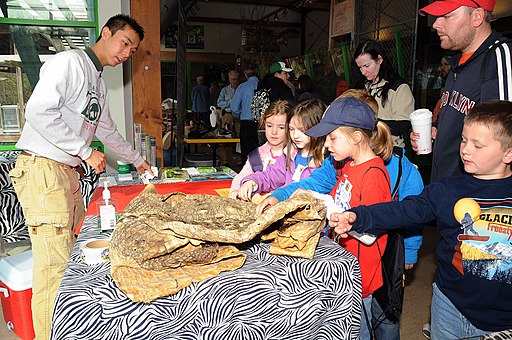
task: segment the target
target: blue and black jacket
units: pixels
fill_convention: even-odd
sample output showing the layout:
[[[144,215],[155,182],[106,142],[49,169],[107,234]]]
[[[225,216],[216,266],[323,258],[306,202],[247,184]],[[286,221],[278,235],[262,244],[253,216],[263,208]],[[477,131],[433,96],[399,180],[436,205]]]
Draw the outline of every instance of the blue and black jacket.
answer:
[[[464,119],[474,105],[492,100],[512,100],[512,63],[511,59],[512,49],[512,42],[501,42],[507,39],[499,33],[493,30],[491,34],[464,64],[458,65],[462,53],[456,54],[450,61],[452,69],[448,76],[442,99],[437,128],[437,137],[434,144],[431,181],[436,181],[442,178],[463,174],[464,170],[459,155],[459,149]]]

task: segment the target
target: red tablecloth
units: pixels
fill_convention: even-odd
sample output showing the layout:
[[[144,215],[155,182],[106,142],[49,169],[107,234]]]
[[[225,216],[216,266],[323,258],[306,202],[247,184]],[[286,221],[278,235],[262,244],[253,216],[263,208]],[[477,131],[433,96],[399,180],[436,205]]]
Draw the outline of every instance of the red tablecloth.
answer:
[[[217,180],[213,181],[185,182],[161,184],[154,184],[158,193],[163,194],[174,192],[182,192],[188,194],[207,194],[219,196],[215,190],[229,188],[231,185],[231,180]],[[144,189],[146,185],[133,185],[129,186],[117,186],[109,187],[110,193],[116,207],[116,212],[122,212],[128,203]],[[85,216],[98,215],[96,202],[102,198],[103,187],[98,187],[95,190],[91,198],[88,208],[86,212]],[[75,231],[75,235],[79,233],[81,228],[82,222]]]

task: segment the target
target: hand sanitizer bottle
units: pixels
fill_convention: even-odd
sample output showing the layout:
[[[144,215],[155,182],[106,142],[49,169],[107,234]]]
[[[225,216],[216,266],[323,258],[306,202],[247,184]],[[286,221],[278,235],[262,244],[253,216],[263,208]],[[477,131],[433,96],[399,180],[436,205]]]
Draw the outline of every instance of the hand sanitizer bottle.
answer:
[[[97,206],[98,204],[99,218],[99,223],[101,231],[106,231],[114,229],[116,221],[116,211],[115,206],[108,188],[108,181],[104,181],[104,189],[102,193],[102,200],[98,201]]]

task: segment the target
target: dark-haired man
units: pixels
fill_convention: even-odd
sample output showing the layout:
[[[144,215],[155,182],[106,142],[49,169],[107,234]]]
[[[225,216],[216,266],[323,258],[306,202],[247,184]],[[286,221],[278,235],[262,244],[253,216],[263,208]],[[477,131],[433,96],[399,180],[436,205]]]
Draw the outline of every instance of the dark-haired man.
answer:
[[[70,50],[56,54],[42,66],[39,80],[26,106],[24,127],[16,147],[23,150],[10,174],[18,197],[23,209],[31,240],[34,263],[32,285],[32,310],[34,329],[37,339],[49,339],[50,335],[53,307],[57,292],[74,244],[73,230],[84,215],[84,208],[77,173],[74,169],[84,160],[99,174],[105,169],[106,159],[104,153],[91,149],[90,144],[94,135],[121,158],[133,164],[139,172],[151,171],[149,165],[118,132],[115,124],[110,116],[107,89],[102,73],[104,66],[114,67],[128,60],[137,49],[144,36],[144,30],[135,20],[125,15],[117,15],[107,20],[95,45],[85,50]]]
[[[193,114],[196,120],[196,124],[200,124],[200,121],[206,127],[210,128],[210,122],[209,118],[210,112],[210,93],[209,89],[205,84],[204,77],[205,76],[201,75],[196,77],[196,85],[191,89],[192,110]]]
[[[432,135],[436,140],[433,153],[431,182],[444,178],[464,173],[463,166],[459,156],[459,149],[464,118],[470,111],[475,104],[486,102],[493,99],[512,100],[512,67],[510,58],[512,43],[501,43],[505,39],[501,34],[493,30],[490,23],[496,0],[437,0],[419,11],[436,17],[433,27],[437,32],[440,38],[440,44],[442,48],[458,52],[450,60],[451,67],[442,96],[437,128],[432,128]],[[413,148],[417,147],[416,143],[412,141]]]
[[[295,102],[295,98],[291,89],[288,85],[288,81],[290,77],[290,73],[294,70],[281,61],[277,61],[271,65],[269,69],[269,73],[262,79],[257,89],[269,89],[270,104],[271,103],[277,100],[287,100],[293,103]]]

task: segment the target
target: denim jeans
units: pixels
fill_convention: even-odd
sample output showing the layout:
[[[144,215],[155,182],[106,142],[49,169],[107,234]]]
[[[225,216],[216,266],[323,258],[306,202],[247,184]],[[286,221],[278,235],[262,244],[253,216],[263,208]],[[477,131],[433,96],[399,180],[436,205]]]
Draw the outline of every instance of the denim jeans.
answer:
[[[373,318],[372,323],[375,328],[375,338],[378,340],[400,340],[400,322],[398,321],[395,323],[388,319],[384,313],[383,315],[383,311],[376,299],[373,299],[372,304],[372,316]]]
[[[433,287],[433,295],[431,307],[431,340],[442,340],[459,339],[473,337],[487,334],[490,332],[481,330],[472,325],[457,309],[445,295],[440,290],[434,282]]]
[[[372,319],[372,302],[373,298],[372,295],[370,295],[362,299],[363,300],[363,304],[361,312],[361,317],[360,340],[369,340],[371,339],[370,334],[370,328],[373,326],[371,325]],[[370,323],[368,325],[367,318]],[[365,310],[366,312],[366,317],[365,314]]]

